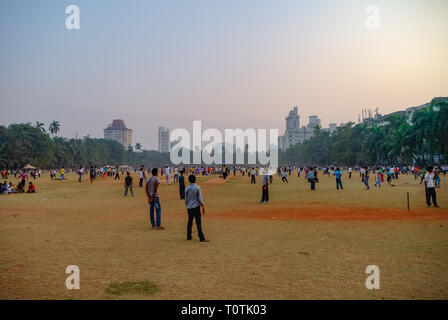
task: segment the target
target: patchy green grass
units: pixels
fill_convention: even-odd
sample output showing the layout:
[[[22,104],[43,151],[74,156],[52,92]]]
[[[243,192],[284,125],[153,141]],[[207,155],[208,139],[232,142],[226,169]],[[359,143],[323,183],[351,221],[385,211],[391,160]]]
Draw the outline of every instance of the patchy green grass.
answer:
[[[153,283],[148,280],[141,280],[143,281],[121,282],[114,282],[110,283],[108,287],[105,290],[105,292],[110,294],[117,295],[131,294],[146,295],[146,296],[151,295],[160,291],[160,289],[157,285]]]

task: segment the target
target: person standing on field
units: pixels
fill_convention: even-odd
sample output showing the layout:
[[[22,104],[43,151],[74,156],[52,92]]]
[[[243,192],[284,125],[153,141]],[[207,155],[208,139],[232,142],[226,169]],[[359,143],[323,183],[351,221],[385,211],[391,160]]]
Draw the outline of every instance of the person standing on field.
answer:
[[[184,171],[182,170],[178,179],[179,186],[180,198],[181,200],[185,199],[185,182]]]
[[[438,208],[439,206],[437,205],[436,196],[435,184],[434,180],[435,176],[433,167],[429,166],[427,169],[427,172],[424,177],[425,184],[426,198],[427,206],[430,207],[431,205],[431,199],[434,206],[434,207]]]
[[[138,172],[139,174],[139,186],[140,188],[143,187],[143,183],[144,179],[146,179],[145,173],[144,171],[144,167],[142,164]]]
[[[341,190],[343,190],[342,181],[341,183],[341,178],[342,174],[339,168],[337,168],[335,172],[334,173],[334,174],[336,178],[336,185],[338,191],[340,186]]]
[[[261,203],[268,203],[269,199],[269,188],[268,190],[269,184],[269,176],[267,173],[263,176],[262,193],[262,198],[260,202]]]
[[[125,189],[124,196],[127,197],[128,191],[129,189],[132,196],[133,197],[134,197],[133,186],[133,180],[130,174],[130,172],[127,172],[127,177],[126,175],[124,186],[125,184]]]
[[[170,182],[170,169],[171,169],[167,164],[165,168],[166,180],[166,184],[168,184],[169,186]]]
[[[153,229],[158,230],[162,230],[166,229],[161,225],[161,208],[159,196],[158,192],[158,188],[160,184],[160,180],[158,177],[158,168],[153,168],[151,172],[152,176],[148,179],[145,186],[145,190],[148,200],[150,207],[150,221]],[[154,219],[154,208],[156,212],[156,219]]]
[[[192,228],[193,220],[195,220],[197,228],[199,240],[202,242],[210,242],[205,237],[202,230],[201,219],[201,207],[202,209],[202,214],[205,215],[204,203],[200,187],[196,185],[196,176],[191,174],[188,178],[190,184],[185,190],[185,202],[187,209],[188,213],[187,234],[187,240],[192,240]]]
[[[251,185],[252,183],[254,184],[256,183],[255,176],[256,175],[255,170],[253,167],[250,172],[251,178]]]
[[[93,167],[92,165],[90,168],[89,174],[90,176],[90,182],[93,183],[93,180],[94,182],[96,172],[94,168]]]

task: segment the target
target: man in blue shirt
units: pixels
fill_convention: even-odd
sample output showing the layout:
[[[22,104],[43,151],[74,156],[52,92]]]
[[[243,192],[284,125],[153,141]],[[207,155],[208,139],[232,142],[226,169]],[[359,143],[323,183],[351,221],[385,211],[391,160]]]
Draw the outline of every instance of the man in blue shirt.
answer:
[[[202,207],[202,214],[205,215],[205,211],[204,204],[200,187],[195,184],[196,176],[192,174],[188,178],[190,184],[185,190],[185,203],[187,208],[188,214],[187,235],[187,239],[190,240],[192,239],[192,229],[193,219],[196,220],[196,224],[199,238],[201,242],[210,242],[205,237],[202,231],[201,222],[201,212],[200,208]]]
[[[180,198],[181,200],[185,199],[185,181],[184,172],[183,170],[179,173],[181,174],[178,178],[179,188],[180,194]]]
[[[341,183],[341,178],[342,174],[339,168],[338,167],[334,173],[335,177],[336,175],[336,182],[337,190],[339,190],[339,185],[342,191],[343,190],[342,181]]]
[[[310,168],[309,170],[308,179],[309,183],[310,181],[311,186],[311,190],[315,190],[315,181],[316,183],[314,172],[314,168]]]

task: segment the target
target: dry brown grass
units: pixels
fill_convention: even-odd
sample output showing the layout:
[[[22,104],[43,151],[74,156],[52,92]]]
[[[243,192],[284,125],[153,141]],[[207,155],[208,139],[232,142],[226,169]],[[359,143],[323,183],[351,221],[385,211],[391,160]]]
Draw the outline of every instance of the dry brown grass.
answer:
[[[310,192],[308,182],[291,176],[289,185],[282,184],[277,177],[270,190],[271,204],[259,204],[261,184],[251,185],[247,177],[231,177],[226,183],[204,182],[215,178],[200,178],[199,183],[203,189],[207,212],[204,222],[204,233],[211,243],[200,243],[193,233],[193,241],[186,241],[186,215],[183,202],[179,200],[177,185],[161,185],[162,221],[167,230],[155,231],[149,227],[148,208],[143,189],[135,188],[136,198],[123,197],[122,183],[111,180],[78,183],[72,175],[65,181],[51,181],[46,176],[37,182],[38,194],[0,196],[0,299],[288,299],[415,299],[448,299],[448,293],[448,190],[442,181],[442,189],[438,190],[439,209],[425,208],[423,187],[409,177],[402,177],[395,186],[365,191],[358,177],[343,180],[345,191],[335,191],[334,178],[322,177],[316,192]],[[123,283],[146,280],[157,285],[161,290],[149,296],[139,293],[115,295],[104,290],[113,282]],[[379,265],[381,272],[381,289],[373,291],[365,289],[365,268],[371,264]],[[72,264],[79,266],[81,274],[81,289],[69,291],[65,286],[65,267]],[[411,191],[411,213],[406,212],[406,194]],[[350,222],[350,213],[359,218]]]

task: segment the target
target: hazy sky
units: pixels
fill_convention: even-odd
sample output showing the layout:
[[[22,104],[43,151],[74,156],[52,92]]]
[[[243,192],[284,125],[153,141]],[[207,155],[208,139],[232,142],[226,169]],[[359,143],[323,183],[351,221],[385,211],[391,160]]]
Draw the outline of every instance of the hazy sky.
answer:
[[[309,114],[319,115],[325,127],[330,122],[356,121],[362,108],[379,107],[381,113],[389,113],[406,107],[425,103],[435,96],[448,96],[448,0],[319,0],[315,1],[285,0],[72,0],[33,1],[1,0],[0,8],[0,124],[41,121],[48,125],[53,119],[61,122],[61,135],[68,137],[81,136],[103,137],[103,129],[114,119],[124,119],[128,127],[133,128],[133,142],[141,142],[145,148],[157,148],[157,126],[191,129],[193,120],[201,120],[206,128],[279,128],[283,134],[285,117],[292,106],[298,105],[302,124],[307,124]],[[80,7],[81,30],[67,30],[65,7],[74,3]],[[367,5],[376,5],[380,8],[381,30],[367,30]]]

